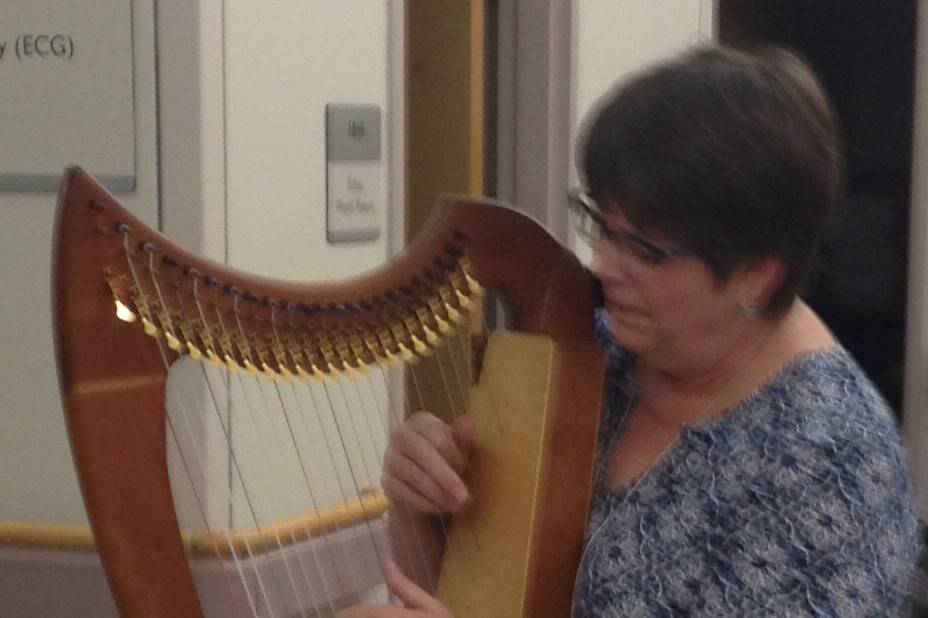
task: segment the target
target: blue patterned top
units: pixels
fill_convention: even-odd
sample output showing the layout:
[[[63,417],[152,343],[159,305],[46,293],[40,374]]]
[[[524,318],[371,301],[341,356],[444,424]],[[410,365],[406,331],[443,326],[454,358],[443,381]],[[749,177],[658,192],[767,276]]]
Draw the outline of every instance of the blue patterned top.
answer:
[[[598,479],[575,595],[575,618],[610,616],[899,616],[910,597],[919,547],[915,501],[893,415],[847,350],[839,347],[807,354],[790,364],[760,390],[718,419],[683,429],[679,443],[645,475],[627,488],[607,493]],[[622,430],[625,416],[637,400],[633,355],[609,341],[605,408],[598,452],[601,462]]]

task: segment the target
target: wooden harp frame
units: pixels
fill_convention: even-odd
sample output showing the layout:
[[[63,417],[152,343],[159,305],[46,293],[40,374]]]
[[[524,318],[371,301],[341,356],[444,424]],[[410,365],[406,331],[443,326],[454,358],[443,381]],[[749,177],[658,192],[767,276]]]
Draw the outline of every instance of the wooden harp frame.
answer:
[[[77,472],[94,536],[120,614],[130,618],[199,617],[203,615],[181,538],[167,471],[165,414],[166,348],[171,361],[182,353],[229,357],[237,364],[281,373],[305,370],[328,371],[332,364],[375,363],[385,358],[415,353],[416,346],[457,306],[474,279],[506,296],[513,329],[576,342],[591,342],[593,311],[590,279],[581,264],[536,223],[513,210],[470,198],[441,201],[421,235],[387,267],[345,282],[305,285],[274,281],[243,273],[191,254],[141,223],[80,168],[70,168],[63,179],[57,213],[53,262],[55,340],[61,392]],[[534,563],[558,566],[559,575],[541,568],[531,584],[540,594],[526,615],[567,616],[575,568],[579,560],[589,501],[596,421],[564,413],[555,424],[557,459],[544,501],[559,507],[545,510],[540,528],[548,537]],[[247,324],[250,341],[224,341],[209,329],[193,332],[172,323],[172,317],[191,296],[194,279],[215,311]],[[305,335],[335,331],[352,334],[350,346],[332,344],[322,335],[312,339],[312,352],[296,358],[274,348],[272,308],[296,318]],[[165,295],[132,278],[125,251],[156,265],[159,279],[173,293]],[[561,376],[576,394],[576,384],[590,384],[588,400],[598,405],[601,369],[580,364]],[[114,318],[114,299],[134,307],[144,320],[128,325]],[[161,345],[151,345],[148,328],[162,338]],[[599,409],[583,411],[597,418]]]

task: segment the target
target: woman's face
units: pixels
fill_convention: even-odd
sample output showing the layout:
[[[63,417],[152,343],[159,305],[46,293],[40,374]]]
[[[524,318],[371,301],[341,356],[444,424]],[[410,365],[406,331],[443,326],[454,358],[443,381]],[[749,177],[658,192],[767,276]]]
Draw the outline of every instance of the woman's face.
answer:
[[[731,343],[744,319],[738,305],[738,287],[734,279],[724,282],[717,280],[707,263],[676,248],[663,237],[642,234],[631,225],[619,209],[613,206],[601,213],[606,225],[613,235],[599,241],[594,248],[593,270],[602,282],[613,337],[619,344],[658,366],[679,367],[683,365],[712,363],[712,357],[723,353]],[[669,255],[656,263],[646,260],[633,246],[636,238],[668,251]]]

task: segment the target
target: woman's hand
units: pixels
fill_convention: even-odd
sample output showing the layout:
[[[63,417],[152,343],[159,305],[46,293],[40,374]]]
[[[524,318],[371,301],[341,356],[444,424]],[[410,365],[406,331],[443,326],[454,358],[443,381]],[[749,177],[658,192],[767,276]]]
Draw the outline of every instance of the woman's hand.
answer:
[[[433,415],[425,412],[417,412],[392,430],[389,444],[385,454],[382,484],[385,493],[391,503],[402,504],[418,512],[435,515],[459,512],[469,502],[470,496],[462,477],[467,467],[475,431],[473,419],[461,416],[449,425]]]
[[[370,606],[355,606],[339,612],[336,618],[454,618],[453,614],[439,601],[420,588],[412,581],[404,575],[392,561],[387,561],[385,568],[385,580],[391,592],[403,602],[404,607],[398,607],[390,605]]]

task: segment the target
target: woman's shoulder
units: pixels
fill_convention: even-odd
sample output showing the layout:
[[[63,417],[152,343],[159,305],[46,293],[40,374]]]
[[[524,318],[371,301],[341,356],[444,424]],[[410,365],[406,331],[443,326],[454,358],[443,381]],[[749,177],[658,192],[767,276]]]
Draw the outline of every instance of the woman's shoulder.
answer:
[[[737,457],[741,471],[752,470],[750,485],[765,486],[775,495],[781,509],[816,512],[836,500],[848,508],[847,521],[853,521],[861,534],[877,528],[880,521],[893,521],[906,530],[905,536],[913,535],[916,512],[915,498],[895,417],[890,408],[849,352],[839,346],[807,354],[790,364],[748,406],[724,434],[735,449],[743,448],[744,457]],[[799,525],[816,526],[820,518],[810,518]]]
[[[850,353],[839,344],[831,347],[806,353],[787,364],[766,388],[762,389],[753,406],[766,409],[767,415],[760,414],[754,419],[769,422],[772,427],[784,433],[793,433],[805,443],[828,443],[838,440],[854,440],[862,448],[898,448],[900,441],[895,417],[885,400]],[[874,443],[873,437],[883,438]]]
[[[699,495],[707,494],[720,511],[710,524],[721,528],[725,538],[732,538],[760,567],[761,587],[769,592],[786,583],[772,566],[785,560],[804,574],[810,595],[836,607],[847,606],[853,609],[838,614],[858,615],[898,605],[908,592],[919,548],[919,528],[915,498],[893,413],[853,358],[844,348],[836,347],[807,354],[786,366],[777,377],[727,419],[689,431],[684,463],[693,458],[686,475],[698,481]],[[864,596],[859,603],[853,600],[855,594]]]
[[[769,382],[711,429],[713,434],[753,452],[765,454],[761,460],[773,465],[783,465],[791,472],[805,471],[815,478],[831,478],[836,474],[844,478],[857,478],[863,490],[883,494],[893,488],[907,492],[909,488],[885,482],[891,475],[906,480],[908,475],[896,419],[890,408],[849,352],[839,345],[807,353],[789,363]]]

